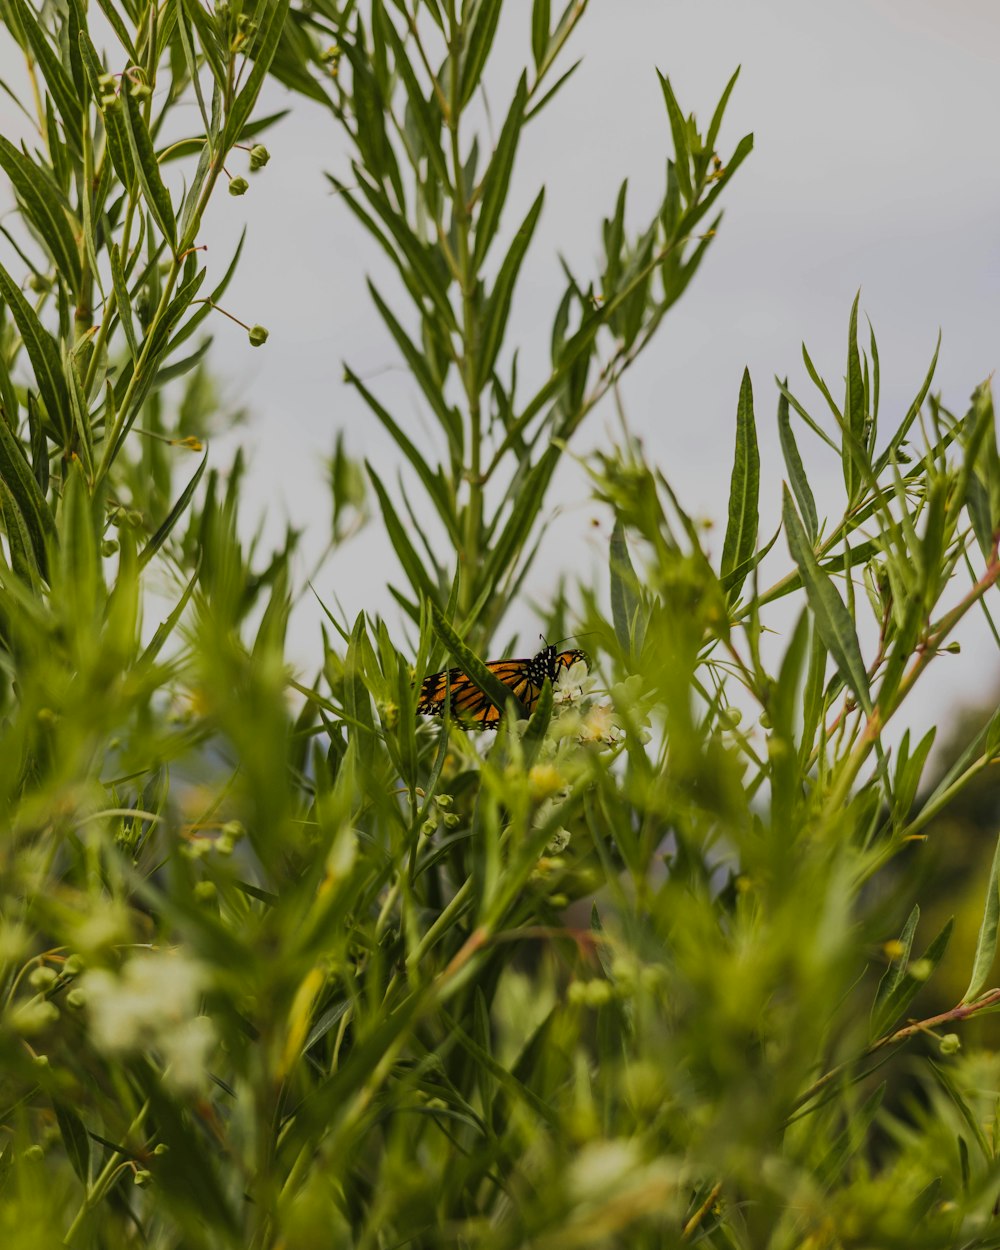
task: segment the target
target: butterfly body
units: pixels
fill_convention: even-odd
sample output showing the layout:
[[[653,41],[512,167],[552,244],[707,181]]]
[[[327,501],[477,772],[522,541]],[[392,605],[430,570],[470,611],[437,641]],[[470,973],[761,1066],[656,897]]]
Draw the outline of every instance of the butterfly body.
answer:
[[[503,714],[460,668],[450,668],[427,676],[421,684],[417,712],[422,715],[442,715],[448,698],[452,716],[464,724],[480,729],[495,729]],[[561,673],[580,660],[589,667],[589,658],[582,649],[558,651],[555,646],[548,646],[530,658],[508,659],[488,662],[486,667],[531,712],[548,678],[553,684]]]

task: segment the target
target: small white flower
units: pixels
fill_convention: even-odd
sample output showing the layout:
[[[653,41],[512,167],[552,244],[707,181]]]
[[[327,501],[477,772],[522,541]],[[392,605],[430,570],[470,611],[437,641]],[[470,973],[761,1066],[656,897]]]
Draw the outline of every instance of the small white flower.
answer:
[[[577,660],[570,666],[560,672],[556,680],[553,691],[553,703],[577,703],[593,685],[595,680],[590,673],[586,663],[582,660]]]
[[[115,1054],[150,1048],[158,1050],[166,1063],[165,1080],[184,1092],[193,1092],[204,1084],[208,1059],[215,1042],[214,1031],[208,1018],[197,1013],[205,980],[203,965],[181,954],[147,952],[130,958],[118,975],[102,968],[87,971],[79,981],[88,1010],[91,1036],[97,1046]]]
[[[600,742],[612,745],[617,742],[622,733],[620,725],[616,722],[612,705],[605,703],[593,707],[585,714],[579,735],[582,742]]]

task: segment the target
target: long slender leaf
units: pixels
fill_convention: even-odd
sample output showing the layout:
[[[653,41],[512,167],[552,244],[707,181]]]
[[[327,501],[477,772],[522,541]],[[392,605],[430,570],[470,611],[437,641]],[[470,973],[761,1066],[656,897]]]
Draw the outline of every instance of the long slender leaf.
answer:
[[[1000,838],[998,838],[987,886],[983,915],[978,935],[969,985],[961,1001],[968,1002],[974,999],[985,986],[995,960],[1000,926]]]
[[[47,566],[47,542],[53,538],[55,533],[55,522],[45,497],[26,458],[22,447],[4,421],[0,418],[0,478],[8,488],[23,518],[38,567],[44,576]]]
[[[842,677],[853,691],[858,703],[869,716],[873,708],[868,678],[853,620],[833,582],[820,566],[797,512],[788,487],[783,486],[783,516],[789,549],[798,567],[807,596],[814,609],[817,628]]]
[[[29,219],[36,228],[58,271],[66,279],[75,296],[80,290],[81,269],[79,252],[66,216],[65,206],[60,202],[56,189],[44,172],[0,134],[0,165],[8,175]]]
[[[278,45],[289,8],[289,0],[269,0],[268,4],[259,6],[255,16],[260,25],[252,46],[253,68],[228,113],[222,139],[222,149],[227,152],[238,139],[257,99]]]
[[[752,558],[756,548],[759,513],[759,455],[754,417],[752,387],[749,371],[745,369],[742,380],[737,411],[736,443],[730,489],[729,516],[721,563],[721,575],[724,579]],[[729,596],[735,599],[743,582],[740,578],[729,585]]]
[[[778,413],[779,438],[791,486],[803,520],[810,543],[815,543],[818,535],[818,516],[814,496],[803,465],[791,426],[788,397],[786,391],[782,390],[779,394]]]
[[[460,84],[460,104],[464,107],[472,97],[480,81],[485,64],[492,47],[503,0],[481,0],[469,37],[462,64]]]
[[[522,73],[498,140],[483,181],[481,205],[475,228],[474,263],[476,267],[482,264],[497,230],[502,210],[507,198],[513,164],[523,123],[527,96],[527,75]]]
[[[161,178],[154,148],[139,102],[130,86],[124,85],[121,96],[124,102],[124,117],[135,167],[147,206],[173,252],[177,247],[176,223],[170,196]]]
[[[493,370],[503,339],[509,314],[513,292],[519,271],[539,217],[544,199],[544,188],[536,198],[515,237],[501,267],[486,305],[478,361],[477,375],[481,386],[485,384]]]
[[[0,293],[7,303],[20,333],[34,372],[38,389],[50,419],[64,439],[68,438],[71,424],[67,389],[57,344],[42,325],[37,316],[5,268],[0,264]]]

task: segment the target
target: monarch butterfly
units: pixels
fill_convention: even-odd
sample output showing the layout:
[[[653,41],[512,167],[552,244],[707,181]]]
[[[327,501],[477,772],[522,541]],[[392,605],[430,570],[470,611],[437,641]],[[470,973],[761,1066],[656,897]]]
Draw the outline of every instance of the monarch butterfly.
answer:
[[[422,715],[441,715],[444,710],[446,694],[450,689],[450,709],[453,716],[464,724],[483,730],[496,728],[502,716],[502,709],[495,706],[459,667],[427,675],[421,684],[417,712]],[[572,649],[560,652],[550,644],[531,658],[509,659],[488,662],[486,666],[530,712],[538,700],[546,678],[554,683],[560,673],[580,660],[589,667],[589,658],[584,650]]]

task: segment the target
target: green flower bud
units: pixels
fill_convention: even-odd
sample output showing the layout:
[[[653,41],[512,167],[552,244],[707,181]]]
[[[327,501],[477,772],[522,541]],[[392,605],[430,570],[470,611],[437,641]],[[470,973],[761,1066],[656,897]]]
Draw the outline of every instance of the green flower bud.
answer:
[[[253,326],[249,332],[249,340],[251,345],[256,347],[262,345],[267,341],[268,335],[268,331],[262,326],[258,324]]]
[[[50,987],[55,983],[58,978],[57,974],[52,968],[45,965],[41,965],[34,968],[29,975],[28,980],[30,985],[37,990],[42,990]]]
[[[115,540],[110,539],[102,542],[101,552],[103,557],[109,557],[115,554],[119,549],[119,543]]]
[[[270,154],[267,148],[261,144],[256,144],[251,148],[250,155],[250,168],[255,171],[260,169],[267,165],[270,159]]]
[[[949,1055],[957,1053],[961,1048],[961,1040],[957,1033],[949,1033],[940,1039],[939,1047],[941,1055]]]
[[[229,195],[237,197],[244,195],[248,189],[249,184],[245,178],[239,176],[231,179],[228,186]]]

